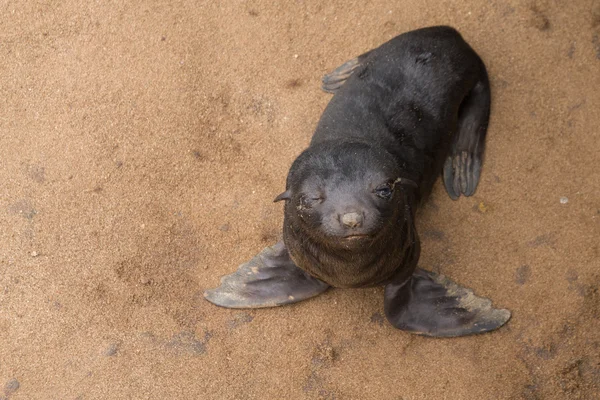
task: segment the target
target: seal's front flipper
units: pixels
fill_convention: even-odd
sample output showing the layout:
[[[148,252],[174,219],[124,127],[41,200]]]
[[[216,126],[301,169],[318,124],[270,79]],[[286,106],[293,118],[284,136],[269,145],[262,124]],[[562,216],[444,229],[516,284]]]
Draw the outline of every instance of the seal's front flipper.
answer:
[[[335,93],[346,81],[362,64],[370,52],[370,51],[356,58],[353,59],[346,62],[322,78],[322,90],[329,93]]]
[[[265,248],[256,256],[249,261],[241,265],[236,272],[221,278],[221,285],[214,289],[205,290],[204,296],[207,300],[219,306],[230,308],[255,308],[272,307],[301,301],[317,295],[328,289],[329,285],[311,276],[296,266],[290,258],[287,250],[281,241],[273,246]]]
[[[397,328],[406,331],[417,334],[436,337],[453,337],[470,335],[494,330],[505,324],[510,319],[510,312],[505,309],[494,309],[489,299],[476,296],[472,290],[460,286],[443,276],[417,268],[412,276],[407,280],[399,284],[393,283],[386,285],[384,303],[385,313],[389,322]]]
[[[485,69],[482,64],[482,76],[461,105],[459,111],[457,132],[454,137],[450,152],[445,162],[443,173],[443,178],[446,189],[450,197],[455,200],[462,194],[469,197],[474,194],[479,180],[482,165],[485,141],[489,117],[491,100],[489,82]]]

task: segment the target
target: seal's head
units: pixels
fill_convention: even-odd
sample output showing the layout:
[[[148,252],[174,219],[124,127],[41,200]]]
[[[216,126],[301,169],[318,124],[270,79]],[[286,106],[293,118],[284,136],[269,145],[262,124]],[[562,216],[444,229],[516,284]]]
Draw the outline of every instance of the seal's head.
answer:
[[[357,142],[331,143],[327,142],[312,146],[300,155],[293,164],[287,178],[287,190],[276,198],[275,201],[286,200],[285,214],[287,223],[309,240],[327,248],[359,249],[372,246],[384,237],[389,239],[389,232],[398,227],[398,223],[403,220],[406,210],[403,190],[407,190],[406,185],[417,186],[414,182],[403,177],[403,172],[394,157],[382,147]]]

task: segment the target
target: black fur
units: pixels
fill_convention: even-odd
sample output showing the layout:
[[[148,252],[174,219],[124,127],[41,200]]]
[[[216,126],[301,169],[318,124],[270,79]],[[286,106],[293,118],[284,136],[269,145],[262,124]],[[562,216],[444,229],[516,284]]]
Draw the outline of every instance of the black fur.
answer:
[[[343,65],[324,79],[324,87],[335,94],[321,117],[309,147],[294,162],[289,172],[285,192],[278,199],[285,199],[284,241],[294,262],[302,269],[333,286],[355,287],[407,280],[414,270],[419,256],[419,243],[414,224],[414,213],[418,204],[427,197],[446,160],[464,151],[480,167],[489,110],[489,86],[484,65],[477,55],[455,30],[449,27],[432,27],[406,33]],[[447,179],[450,184],[449,194],[455,199],[461,193],[472,194],[479,175],[466,167],[452,168]],[[348,227],[343,222],[343,216],[350,213],[359,217],[361,225]],[[471,174],[462,186],[460,173]],[[402,184],[402,179],[413,181],[418,187]],[[484,94],[482,98],[470,95],[475,89]],[[391,188],[391,197],[384,198],[388,193],[386,186]]]

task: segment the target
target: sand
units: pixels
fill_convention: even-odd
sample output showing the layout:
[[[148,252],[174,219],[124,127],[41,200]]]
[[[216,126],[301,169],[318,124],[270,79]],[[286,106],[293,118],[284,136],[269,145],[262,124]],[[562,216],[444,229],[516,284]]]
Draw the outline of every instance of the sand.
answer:
[[[121,2],[3,2],[0,12],[0,399],[18,399],[590,399],[600,399],[600,132],[600,2],[584,0],[574,2],[462,1],[278,1],[252,0],[212,2],[175,1]],[[514,313],[508,325],[494,333],[458,339],[429,339],[393,330],[382,315],[382,288],[330,291],[312,300],[274,309],[239,311],[214,307],[201,294],[281,235],[282,207],[271,200],[282,191],[290,163],[306,145],[330,95],[318,90],[323,73],[406,30],[445,23],[458,28],[487,63],[494,93],[484,172],[476,196],[452,202],[439,184],[418,219],[423,243],[421,267],[441,272]]]

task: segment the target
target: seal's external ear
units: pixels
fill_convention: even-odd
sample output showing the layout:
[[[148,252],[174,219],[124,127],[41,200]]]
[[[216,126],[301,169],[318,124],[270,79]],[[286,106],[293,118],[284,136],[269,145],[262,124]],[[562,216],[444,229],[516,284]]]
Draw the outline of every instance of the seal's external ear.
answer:
[[[274,200],[274,202],[278,202],[284,200],[289,200],[291,199],[291,195],[290,190],[286,190],[286,191],[277,196]]]

